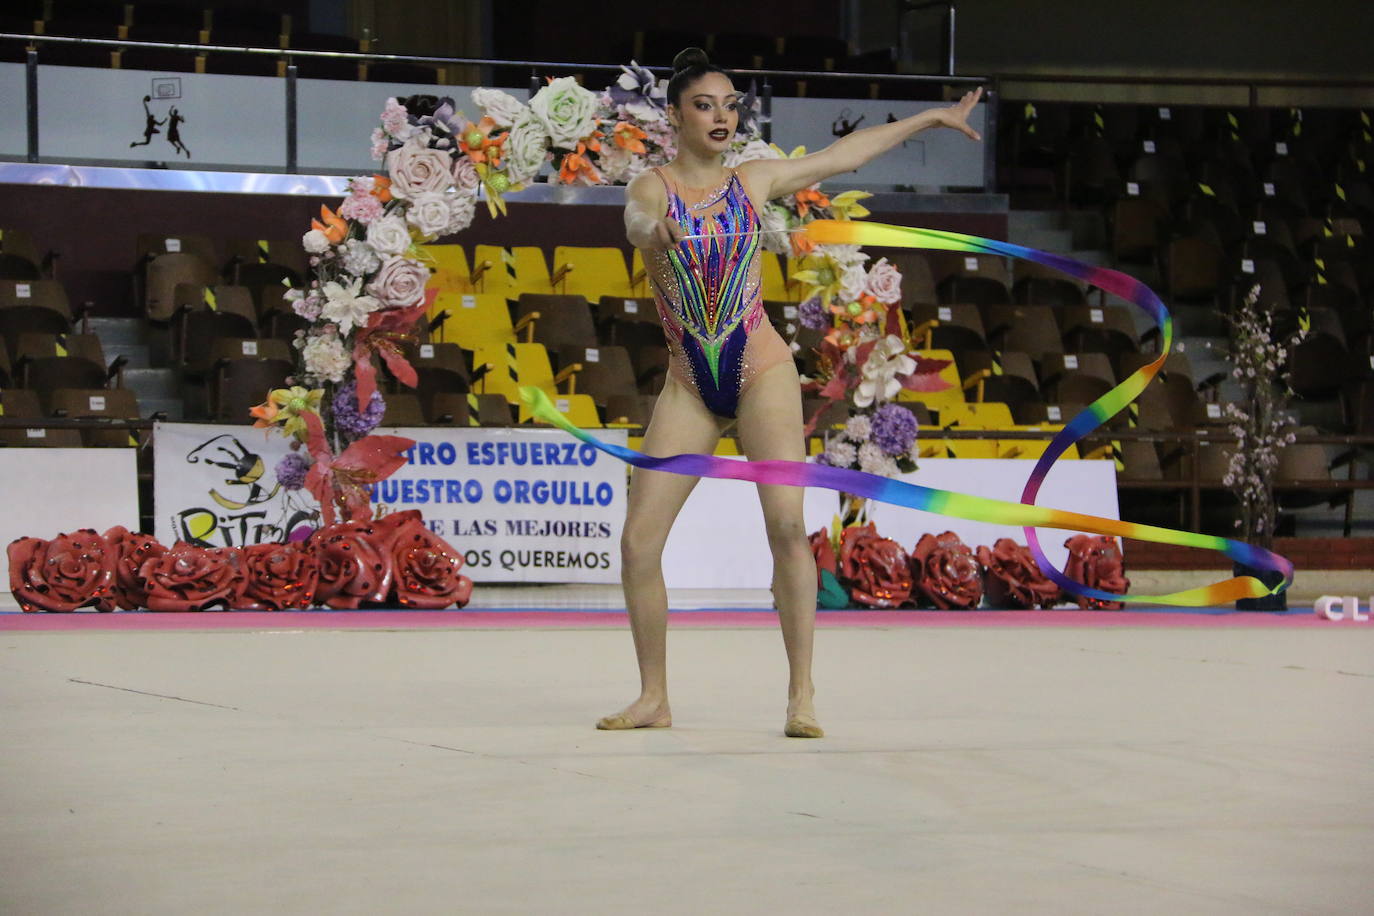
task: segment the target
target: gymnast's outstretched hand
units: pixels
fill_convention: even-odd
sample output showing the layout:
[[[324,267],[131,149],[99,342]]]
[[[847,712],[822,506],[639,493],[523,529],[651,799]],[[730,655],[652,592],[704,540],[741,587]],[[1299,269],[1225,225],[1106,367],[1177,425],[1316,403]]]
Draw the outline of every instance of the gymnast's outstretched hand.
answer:
[[[975,140],[982,140],[981,135],[969,125],[967,120],[969,115],[982,96],[983,89],[981,86],[964,95],[957,104],[934,111],[940,125],[958,130]]]

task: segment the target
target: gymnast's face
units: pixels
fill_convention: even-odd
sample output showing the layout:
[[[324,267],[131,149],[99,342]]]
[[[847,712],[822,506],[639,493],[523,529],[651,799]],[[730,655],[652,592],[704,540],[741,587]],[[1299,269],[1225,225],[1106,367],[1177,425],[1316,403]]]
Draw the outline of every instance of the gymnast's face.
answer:
[[[679,146],[689,148],[702,153],[722,153],[727,150],[739,124],[739,95],[725,74],[711,72],[704,75],[684,89],[678,104],[669,107],[670,119],[677,129]]]

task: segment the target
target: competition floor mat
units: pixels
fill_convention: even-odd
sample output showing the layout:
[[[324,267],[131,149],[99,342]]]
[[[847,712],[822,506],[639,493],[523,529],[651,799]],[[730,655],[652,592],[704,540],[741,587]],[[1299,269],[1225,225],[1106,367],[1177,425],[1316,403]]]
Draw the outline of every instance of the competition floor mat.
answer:
[[[117,612],[36,613],[0,612],[0,631],[284,629],[492,629],[627,628],[628,616],[624,609],[583,609],[535,607],[430,611],[372,609],[353,611],[320,610],[283,612],[220,611],[189,613]],[[1317,617],[1310,608],[1297,608],[1282,612],[1241,612],[1225,608],[1194,608],[1109,611],[1065,610],[1012,611],[1008,610],[948,611],[924,610],[870,611],[863,610],[817,611],[818,628],[969,627],[1238,627],[1242,628],[1331,626],[1331,622]],[[670,611],[669,627],[746,628],[777,627],[777,616],[772,610],[749,607],[679,610]]]

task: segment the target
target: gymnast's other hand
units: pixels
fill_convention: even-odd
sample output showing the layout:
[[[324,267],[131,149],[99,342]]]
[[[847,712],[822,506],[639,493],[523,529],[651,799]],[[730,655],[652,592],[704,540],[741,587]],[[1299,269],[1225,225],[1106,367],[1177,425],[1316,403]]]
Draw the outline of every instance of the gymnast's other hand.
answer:
[[[650,238],[650,244],[646,247],[656,250],[674,248],[680,243],[683,233],[680,225],[670,218],[665,217],[654,223]]]
[[[967,120],[970,113],[981,97],[983,90],[981,86],[964,95],[955,105],[935,110],[939,124],[960,131],[974,140],[982,140],[981,135],[968,124]]]

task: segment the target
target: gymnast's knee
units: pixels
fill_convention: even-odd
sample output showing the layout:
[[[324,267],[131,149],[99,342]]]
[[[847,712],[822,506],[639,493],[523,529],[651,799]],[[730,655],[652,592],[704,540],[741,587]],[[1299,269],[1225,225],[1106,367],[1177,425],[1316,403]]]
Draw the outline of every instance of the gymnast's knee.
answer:
[[[660,566],[664,545],[664,539],[651,533],[636,530],[627,525],[623,530],[620,544],[622,568],[629,571],[634,571]]]
[[[775,556],[784,556],[800,551],[810,554],[804,521],[799,517],[780,518],[767,520],[766,528],[770,549]]]

